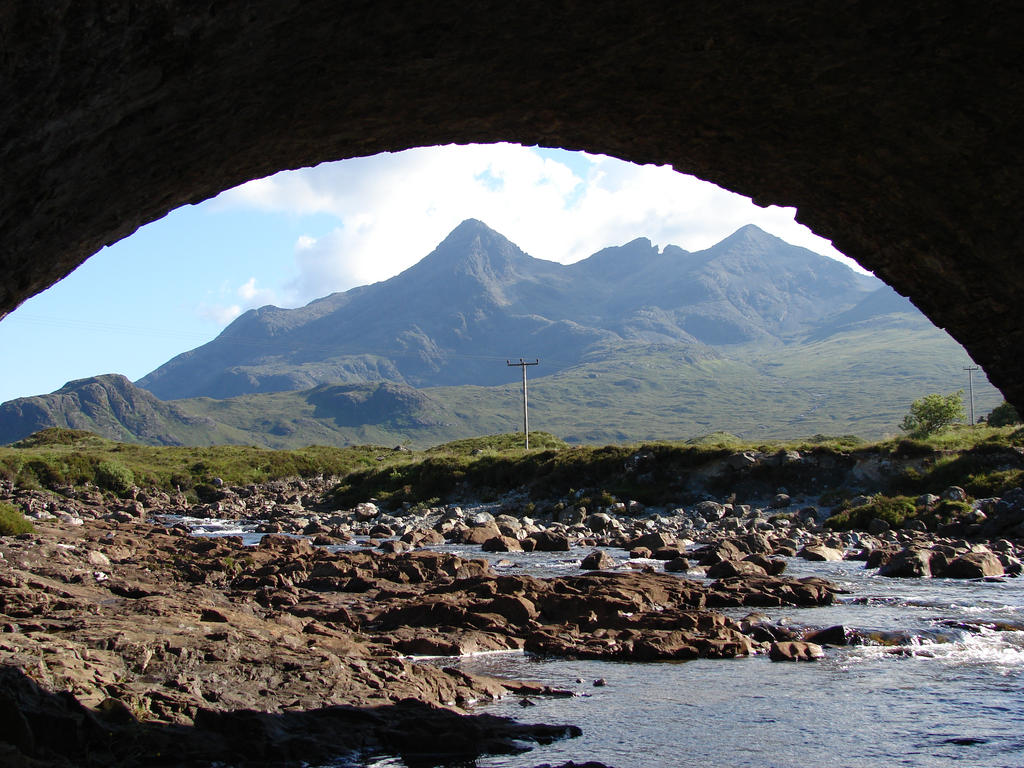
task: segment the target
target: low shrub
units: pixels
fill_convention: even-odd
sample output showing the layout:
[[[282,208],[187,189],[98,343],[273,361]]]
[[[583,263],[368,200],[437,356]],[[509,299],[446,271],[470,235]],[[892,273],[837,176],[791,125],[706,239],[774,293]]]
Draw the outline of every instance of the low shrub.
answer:
[[[1004,400],[1002,403],[994,408],[989,415],[987,421],[988,425],[992,427],[999,427],[1020,424],[1021,420],[1020,416],[1016,408],[1011,404]]]
[[[1006,469],[971,475],[963,486],[968,493],[975,498],[985,498],[1002,496],[1011,489],[1024,485],[1024,470],[1018,469]]]
[[[99,487],[119,495],[125,495],[135,483],[134,473],[127,466],[115,460],[106,460],[98,463],[95,473],[96,483]]]
[[[11,504],[6,502],[0,502],[0,536],[8,536],[34,532],[35,529],[29,520],[25,518],[21,511]]]
[[[823,526],[835,530],[865,530],[872,519],[879,518],[895,528],[901,527],[907,520],[916,517],[918,511],[913,499],[905,496],[888,497],[879,495],[866,504],[840,511],[824,521]]]

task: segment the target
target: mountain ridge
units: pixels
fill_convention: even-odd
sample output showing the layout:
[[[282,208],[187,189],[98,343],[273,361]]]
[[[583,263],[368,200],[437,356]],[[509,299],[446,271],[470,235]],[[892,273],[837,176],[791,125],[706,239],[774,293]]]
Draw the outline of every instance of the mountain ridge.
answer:
[[[494,385],[504,377],[493,361],[520,354],[557,361],[559,370],[573,366],[600,347],[649,334],[656,314],[659,338],[685,344],[727,344],[791,334],[828,313],[852,307],[866,290],[865,278],[835,261],[785,243],[749,224],[709,249],[692,253],[671,245],[660,250],[643,237],[569,265],[534,258],[477,219],[461,222],[427,257],[390,279],[319,299],[295,310],[266,307],[244,313],[209,343],[173,358],[135,383],[165,400],[200,396],[225,397],[256,392],[295,390],[323,383],[387,380],[418,387],[463,384]]]

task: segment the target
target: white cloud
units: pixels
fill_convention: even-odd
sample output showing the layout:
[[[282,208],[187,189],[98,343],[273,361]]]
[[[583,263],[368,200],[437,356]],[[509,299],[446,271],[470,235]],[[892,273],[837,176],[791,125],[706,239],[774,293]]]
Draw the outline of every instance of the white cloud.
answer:
[[[256,277],[251,277],[246,281],[232,290],[228,284],[221,284],[217,290],[208,291],[208,300],[196,306],[196,314],[202,319],[219,327],[225,326],[236,318],[246,310],[278,302],[274,291],[257,287]],[[240,302],[233,300],[235,296],[241,298]]]
[[[218,326],[225,326],[241,314],[242,309],[239,305],[235,304],[229,306],[201,304],[197,308],[197,313],[201,318],[210,322]]]
[[[458,223],[467,218],[479,218],[534,256],[570,264],[601,249],[644,236],[660,245],[675,244],[692,251],[708,247],[749,222],[792,243],[834,257],[843,258],[830,244],[794,221],[794,209],[758,208],[748,199],[664,167],[638,166],[608,157],[497,144],[420,148],[398,153],[324,164],[251,182],[221,194],[211,205],[215,208],[243,208],[296,215],[328,214],[337,217],[340,225],[325,235],[298,237],[294,249],[296,274],[282,286],[281,301],[292,306],[337,291],[390,277],[428,254]],[[273,295],[249,280],[247,291],[265,296]]]
[[[267,289],[256,288],[256,277],[250,277],[250,279],[237,288],[237,293],[244,301],[247,308],[259,306],[274,303],[276,297],[274,291]]]

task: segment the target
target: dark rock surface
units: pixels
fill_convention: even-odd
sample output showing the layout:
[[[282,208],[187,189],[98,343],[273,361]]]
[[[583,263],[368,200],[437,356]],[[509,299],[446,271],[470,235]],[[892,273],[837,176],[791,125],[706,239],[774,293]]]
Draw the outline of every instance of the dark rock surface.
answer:
[[[0,741],[9,746],[9,765],[83,765],[209,765],[211,760],[227,760],[233,765],[291,765],[363,749],[416,756],[418,764],[522,749],[516,743],[577,735],[570,726],[529,726],[494,717],[466,717],[461,710],[468,702],[516,693],[535,696],[558,693],[537,685],[474,676],[408,661],[400,654],[429,652],[450,654],[515,646],[515,638],[489,631],[488,609],[528,622],[525,605],[517,616],[510,597],[457,606],[462,624],[431,644],[429,635],[417,646],[417,629],[391,622],[400,631],[380,637],[360,630],[385,607],[402,603],[424,581],[452,584],[465,572],[479,585],[485,563],[474,569],[458,557],[427,552],[393,555],[362,552],[338,558],[304,540],[268,535],[257,548],[246,548],[236,539],[196,539],[142,523],[87,522],[80,526],[39,526],[39,534],[0,541],[0,709],[5,715]],[[481,631],[475,631],[472,609],[479,609]]]

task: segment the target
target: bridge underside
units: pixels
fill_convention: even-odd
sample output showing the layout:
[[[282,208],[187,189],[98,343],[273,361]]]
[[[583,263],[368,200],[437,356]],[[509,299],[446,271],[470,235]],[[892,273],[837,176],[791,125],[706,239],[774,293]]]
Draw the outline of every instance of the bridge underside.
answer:
[[[8,4],[0,13],[0,88],[7,106],[0,114],[0,315],[64,276],[91,254],[184,203],[199,202],[243,181],[320,162],[433,144],[506,141],[586,150],[644,163],[665,163],[765,203],[797,207],[801,221],[900,291],[962,343],[1013,403],[1024,407],[1023,294],[1019,205],[1024,196],[1021,147],[1024,84],[1019,47],[1024,11],[1019,4],[820,2],[549,2],[368,2],[237,0],[203,4],[174,0],[139,2],[65,2]]]

